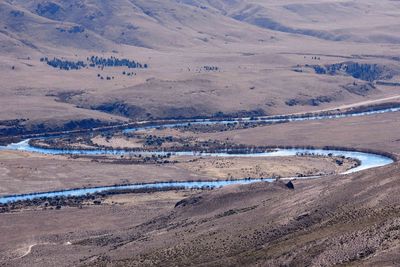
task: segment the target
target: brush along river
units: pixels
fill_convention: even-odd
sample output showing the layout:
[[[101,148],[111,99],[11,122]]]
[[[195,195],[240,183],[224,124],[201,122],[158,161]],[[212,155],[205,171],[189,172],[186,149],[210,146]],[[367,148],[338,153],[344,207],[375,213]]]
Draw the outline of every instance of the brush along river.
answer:
[[[276,149],[272,151],[252,153],[234,153],[226,151],[222,151],[213,153],[207,153],[184,151],[169,152],[155,151],[135,152],[118,149],[114,150],[96,149],[90,150],[70,149],[68,150],[36,147],[29,144],[29,139],[0,147],[0,150],[13,150],[46,154],[49,155],[131,155],[140,154],[145,156],[160,155],[192,156],[213,157],[272,157],[295,156],[299,154],[311,154],[329,157],[327,156],[343,157],[355,159],[361,163],[356,167],[352,168],[341,174],[347,174],[378,167],[388,165],[394,162],[392,158],[378,154],[354,151],[340,150],[310,149],[297,148],[289,149]],[[48,192],[41,192],[19,195],[15,195],[0,197],[0,204],[33,199],[40,198],[62,197],[69,196],[81,196],[113,190],[148,189],[179,188],[213,188],[236,184],[245,184],[263,181],[273,182],[276,179],[247,179],[216,181],[196,181],[174,182],[159,182],[143,184],[137,184],[106,186],[91,188],[80,188],[67,190]],[[330,119],[347,117],[364,116],[383,113],[400,111],[400,107],[364,112],[322,116],[323,115],[291,118],[280,118],[268,119],[260,116],[256,121],[279,122]],[[240,121],[251,121],[249,117],[238,120],[228,120],[224,121],[212,120],[196,120],[180,123],[141,127],[124,130],[126,132],[132,132],[140,130],[162,127],[177,127],[195,124],[223,124],[236,123]],[[300,179],[316,178],[315,176],[312,177],[303,177]]]

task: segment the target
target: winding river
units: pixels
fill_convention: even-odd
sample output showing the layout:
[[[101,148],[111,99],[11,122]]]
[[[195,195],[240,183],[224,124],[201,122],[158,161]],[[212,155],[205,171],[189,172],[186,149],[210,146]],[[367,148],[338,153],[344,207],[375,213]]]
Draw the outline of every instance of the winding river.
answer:
[[[168,153],[173,155],[184,156],[225,157],[273,157],[294,156],[299,154],[310,153],[325,156],[343,156],[349,158],[357,159],[360,163],[358,166],[348,170],[341,174],[347,174],[373,168],[387,165],[393,163],[393,159],[382,155],[355,151],[312,149],[278,149],[271,151],[259,153],[249,153],[245,154],[241,153],[221,152],[212,153],[186,152],[181,151],[171,152],[154,151],[150,152],[134,152],[120,149],[112,150],[97,149],[89,150],[71,150],[51,149],[35,147],[29,144],[29,139],[16,143],[10,144],[6,146],[0,146],[0,150],[14,150],[54,155],[132,155],[136,154],[149,155],[164,155]],[[263,181],[273,181],[273,178],[265,179],[247,179],[216,181],[196,181],[174,182],[159,182],[143,184],[136,184],[98,187],[92,188],[81,188],[58,191],[6,196],[0,197],[0,204],[24,200],[30,200],[44,197],[83,196],[87,194],[99,193],[112,190],[135,189],[189,188],[198,188],[207,187],[212,188],[235,184],[245,184]],[[196,124],[225,124],[236,123],[240,121],[245,121],[283,122],[312,120],[331,119],[350,117],[364,116],[383,113],[400,111],[400,107],[348,114],[307,116],[292,118],[279,118],[259,117],[254,120],[254,118],[245,118],[221,121],[217,120],[194,120],[189,122],[140,127],[124,130],[124,132],[130,132],[161,127],[171,127],[186,126]],[[303,177],[300,179],[316,178],[316,176],[312,177]],[[287,179],[298,178],[293,177]]]

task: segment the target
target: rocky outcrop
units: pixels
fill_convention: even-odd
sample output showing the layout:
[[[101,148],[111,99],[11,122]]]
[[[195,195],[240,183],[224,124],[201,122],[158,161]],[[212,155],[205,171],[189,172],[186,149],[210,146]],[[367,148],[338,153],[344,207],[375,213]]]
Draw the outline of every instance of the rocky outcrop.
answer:
[[[294,185],[292,181],[289,181],[286,185],[287,188],[294,190]]]
[[[346,62],[333,64],[321,66],[319,65],[315,65],[311,66],[317,74],[340,75],[348,75],[354,78],[366,81],[371,82],[378,80],[387,80],[392,78],[396,75],[400,73],[399,69],[391,66],[376,64],[359,63],[357,62],[350,61]]]

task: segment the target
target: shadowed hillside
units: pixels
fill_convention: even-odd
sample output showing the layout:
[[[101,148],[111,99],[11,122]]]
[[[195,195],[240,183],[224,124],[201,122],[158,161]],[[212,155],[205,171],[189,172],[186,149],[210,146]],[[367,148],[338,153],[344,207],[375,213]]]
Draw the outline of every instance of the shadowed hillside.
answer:
[[[223,41],[252,42],[258,40],[261,36],[254,36],[250,24],[273,31],[314,37],[331,41],[341,41],[399,43],[400,39],[396,9],[399,4],[392,1],[384,1],[377,4],[373,1],[308,1],[301,3],[294,1],[226,1],[222,0],[210,1],[205,0],[181,1],[170,0],[162,1],[121,0],[115,1],[46,1],[42,0],[26,1],[14,0],[1,3],[3,35],[12,36],[18,41],[31,48],[38,48],[42,46],[60,45],[78,48],[102,50],[107,49],[112,50],[110,43],[152,48],[183,47],[198,45],[207,42],[214,45]],[[354,21],[365,23],[359,23],[355,26]]]
[[[7,28],[6,32],[16,34],[19,39],[27,39],[32,44],[31,48],[39,48],[42,41],[47,44],[67,46],[77,48],[103,50],[107,48],[112,51],[110,43],[151,48],[184,47],[197,45],[209,42],[213,44],[227,40],[234,40],[239,41],[241,37],[249,42],[258,38],[244,31],[247,26],[215,11],[204,8],[181,3],[172,0],[162,1],[131,1],[127,0],[109,1],[49,1],[37,0],[35,1],[9,1],[12,3],[2,3],[3,23]],[[35,36],[30,40],[26,34],[40,30],[40,36]]]
[[[400,162],[400,0],[2,0],[0,5],[0,237],[0,266],[335,266],[400,266]]]
[[[378,5],[373,1],[314,1],[188,0],[137,0],[95,1],[91,0],[53,1],[36,0],[32,1],[8,0],[0,3],[0,57],[3,63],[0,67],[1,90],[0,121],[24,119],[17,127],[19,133],[44,123],[53,129],[62,127],[71,120],[99,120],[104,123],[157,118],[179,118],[245,115],[261,115],[291,113],[334,108],[344,104],[382,99],[396,95],[399,89],[398,64],[399,47],[392,45],[398,43],[398,3],[394,1],[381,1]],[[147,68],[130,68],[121,65],[110,67],[103,65],[91,66],[86,59],[94,56],[100,58],[113,58],[146,64]],[[9,105],[16,99],[25,105]],[[352,62],[353,69],[349,69],[345,62]],[[319,69],[324,72],[331,75],[319,75]],[[74,66],[83,62],[79,68],[66,66]]]

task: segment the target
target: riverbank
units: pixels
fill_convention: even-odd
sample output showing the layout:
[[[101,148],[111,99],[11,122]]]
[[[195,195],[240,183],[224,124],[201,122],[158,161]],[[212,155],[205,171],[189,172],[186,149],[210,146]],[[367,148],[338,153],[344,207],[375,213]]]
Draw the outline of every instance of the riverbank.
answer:
[[[393,163],[392,159],[380,155],[363,153],[354,151],[322,150],[300,149],[281,149],[271,152],[258,153],[248,154],[216,153],[202,153],[201,156],[206,157],[252,157],[282,157],[306,155],[310,153],[321,156],[332,157],[352,158],[358,160],[358,163],[347,171],[343,172],[344,174],[357,172],[363,170],[374,168],[387,165]],[[189,188],[214,187],[218,187],[233,184],[245,184],[251,182],[263,181],[260,179],[249,179],[242,180],[216,181],[175,182],[169,183],[162,182],[150,184],[146,184],[111,186],[88,188],[83,188],[72,190],[42,193],[33,193],[28,195],[4,197],[0,198],[3,203],[14,201],[44,197],[55,197],[71,195],[79,196],[96,193],[113,189],[138,189],[145,188],[182,187]],[[39,153],[38,148],[31,147],[26,143],[14,146],[15,149],[30,151],[35,150]],[[44,151],[41,149],[41,153],[44,153],[56,155],[61,153],[64,151],[48,150]],[[177,155],[184,156],[196,155],[196,153],[176,152]],[[76,153],[80,153],[82,151],[76,151]]]
[[[150,149],[138,152],[138,148],[125,150],[123,149],[103,148],[97,149],[96,147],[68,148],[67,149],[42,146],[38,147],[31,145],[30,140],[25,140],[19,143],[11,144],[1,149],[13,150],[38,153],[47,155],[92,156],[100,156],[109,155],[114,156],[137,155],[153,158],[157,158],[161,156],[194,157],[223,157],[227,158],[242,157],[267,157],[298,156],[302,154],[313,154],[319,156],[353,158],[359,163],[343,173],[355,172],[375,167],[384,166],[393,162],[395,157],[388,153],[386,157],[382,155],[352,151],[348,148],[341,150],[334,150],[330,146],[331,150],[321,149],[316,149],[311,147],[301,148],[272,149],[265,146],[257,147],[258,146],[247,147],[244,145],[234,145],[230,148],[228,143],[224,144],[226,148],[222,150],[218,143],[213,142],[218,146],[209,148],[206,146],[199,150],[193,151],[190,145],[184,151],[176,150],[172,147],[167,151],[159,151]],[[383,110],[362,111],[355,116],[352,116],[356,113],[351,114],[350,118],[357,117],[362,117],[374,114],[383,114],[389,112],[396,112],[391,108]],[[149,130],[159,128],[155,126],[147,126],[149,127],[139,128]],[[220,123],[224,124],[226,122],[214,122],[214,124]],[[328,119],[338,118],[334,116]],[[303,177],[307,177],[307,175],[300,175]],[[161,163],[156,161],[155,163]]]
[[[186,127],[191,127],[194,125],[207,125],[208,127],[213,124],[220,125],[224,125],[229,128],[225,130],[232,130],[231,125],[239,125],[239,129],[243,129],[271,124],[297,121],[318,120],[353,117],[366,116],[376,114],[396,112],[400,111],[400,103],[396,102],[387,102],[378,104],[354,106],[341,109],[336,109],[324,110],[315,112],[299,113],[283,115],[259,116],[244,117],[224,116],[217,115],[210,117],[196,117],[184,119],[154,119],[150,121],[140,121],[117,123],[104,122],[97,120],[93,123],[90,119],[90,122],[82,121],[83,127],[75,122],[66,124],[67,125],[73,125],[74,129],[67,127],[57,127],[57,129],[44,129],[41,127],[34,131],[18,127],[17,132],[5,132],[0,135],[0,145],[6,145],[13,142],[17,142],[29,138],[35,138],[74,134],[96,133],[108,131],[114,132],[123,130],[125,133],[134,132],[141,129],[148,129],[161,127],[165,128]]]

